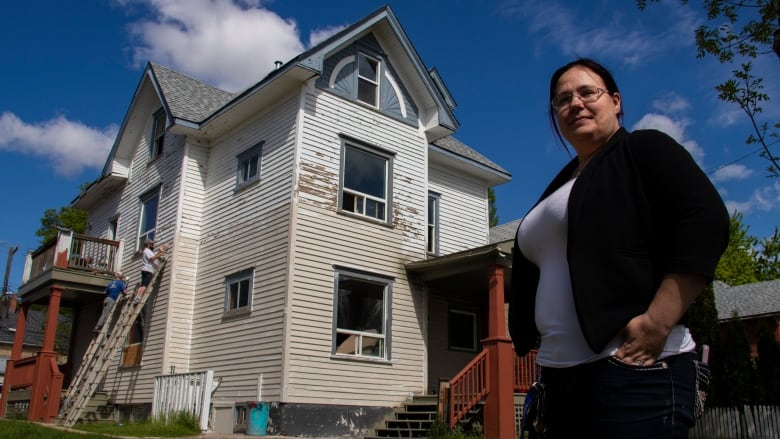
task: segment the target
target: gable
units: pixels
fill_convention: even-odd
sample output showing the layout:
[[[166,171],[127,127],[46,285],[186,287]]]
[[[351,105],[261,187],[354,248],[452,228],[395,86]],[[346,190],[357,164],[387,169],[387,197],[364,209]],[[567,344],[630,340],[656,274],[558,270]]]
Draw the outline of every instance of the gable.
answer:
[[[416,125],[418,118],[418,110],[405,86],[399,79],[388,57],[373,34],[367,34],[352,44],[340,50],[324,60],[322,74],[317,78],[316,87],[336,94],[346,99],[358,102],[358,59],[361,54],[377,59],[380,63],[379,93],[377,110],[385,114],[410,124]]]

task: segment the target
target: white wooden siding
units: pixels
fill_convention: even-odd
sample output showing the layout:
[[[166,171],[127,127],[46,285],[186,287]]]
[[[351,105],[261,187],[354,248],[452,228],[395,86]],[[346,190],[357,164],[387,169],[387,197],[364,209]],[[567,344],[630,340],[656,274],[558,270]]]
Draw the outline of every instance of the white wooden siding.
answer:
[[[149,137],[151,133],[152,114],[161,106],[153,89],[147,84],[142,89],[138,99],[134,117],[145,119],[146,123],[138,139],[125,139],[125,141],[134,141],[136,145],[130,169],[130,177],[122,192],[118,208],[119,216],[119,237],[124,243],[123,265],[122,270],[129,278],[128,289],[133,291],[140,280],[140,258],[136,248],[141,206],[139,197],[152,188],[160,186],[160,196],[155,237],[158,246],[164,243],[172,244],[175,237],[183,156],[185,141],[183,137],[166,134],[164,153],[153,161],[149,161]],[[151,402],[153,394],[153,377],[168,370],[164,357],[165,342],[170,337],[177,340],[178,334],[168,334],[169,328],[168,313],[171,273],[175,265],[169,264],[166,268],[159,288],[147,303],[150,310],[145,337],[141,367],[118,368],[121,352],[117,353],[108,374],[105,387],[116,403],[122,404]]]
[[[429,189],[440,194],[439,215],[439,244],[440,256],[485,245],[488,243],[487,185],[484,181],[466,176],[462,171],[448,170],[437,166],[429,169]]]
[[[299,204],[295,219],[296,236],[293,257],[292,300],[288,309],[294,330],[290,334],[286,393],[283,398],[288,402],[336,404],[392,405],[425,388],[425,375],[422,309],[423,295],[412,293],[405,274],[404,263],[425,257],[425,212],[427,200],[426,169],[427,144],[421,130],[327,93],[309,89],[306,98],[300,151]],[[334,265],[392,277],[391,362],[375,362],[332,358],[332,347],[334,284]],[[338,192],[342,142],[339,134],[344,134],[393,153],[392,205],[387,207],[392,213],[392,227],[337,212]]]
[[[278,399],[281,391],[282,352],[289,235],[288,231],[292,190],[292,173],[298,96],[290,96],[275,107],[267,109],[217,141],[212,145],[205,175],[205,194],[195,302],[191,365],[193,371],[212,369],[222,381],[214,397],[219,400],[245,401],[256,398],[258,378],[262,376],[262,395],[264,399]],[[226,276],[254,266],[252,309],[250,316],[223,319]],[[263,141],[260,168],[260,180],[235,191],[238,154]]]

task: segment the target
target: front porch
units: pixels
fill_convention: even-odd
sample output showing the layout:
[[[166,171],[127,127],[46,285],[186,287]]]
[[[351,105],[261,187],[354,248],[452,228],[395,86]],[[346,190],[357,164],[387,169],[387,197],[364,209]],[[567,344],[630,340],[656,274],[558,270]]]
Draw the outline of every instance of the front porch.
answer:
[[[511,278],[511,241],[506,241],[422,261],[410,263],[406,267],[411,279],[425,291],[429,298],[429,387],[436,379],[440,399],[439,414],[452,427],[477,404],[483,405],[483,421],[485,436],[493,438],[515,437],[515,393],[525,393],[535,377],[535,364],[533,354],[519,359],[514,352],[507,328],[505,291]],[[459,318],[469,313],[469,307],[474,315],[474,343],[452,342],[463,335],[463,325],[469,321]]]
[[[57,238],[27,255],[23,277],[23,283],[14,299],[17,310],[16,333],[10,358],[7,362],[5,380],[0,399],[0,418],[6,416],[10,394],[18,395],[13,400],[20,401],[21,396],[28,395],[27,416],[29,421],[50,422],[58,415],[61,392],[70,379],[70,371],[77,370],[82,356],[92,334],[76,326],[71,333],[66,363],[58,364],[55,346],[58,318],[62,307],[72,308],[75,322],[95,322],[97,315],[79,319],[80,314],[95,314],[105,296],[104,289],[120,264],[121,246],[120,242],[77,234],[70,231],[60,231]],[[46,316],[41,350],[34,356],[22,359],[22,351],[29,310],[34,305],[46,306]],[[79,337],[79,333],[89,333],[88,337]]]

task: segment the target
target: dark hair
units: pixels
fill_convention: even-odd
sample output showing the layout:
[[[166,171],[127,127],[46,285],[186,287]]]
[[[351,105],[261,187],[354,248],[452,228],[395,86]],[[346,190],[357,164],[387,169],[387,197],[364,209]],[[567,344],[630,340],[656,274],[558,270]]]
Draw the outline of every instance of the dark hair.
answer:
[[[595,73],[604,81],[606,88],[610,95],[619,92],[618,86],[611,73],[602,65],[594,60],[587,58],[579,58],[561,67],[554,72],[551,78],[548,103],[552,101],[558,81],[563,74],[572,68],[578,66],[587,68]],[[563,146],[567,146],[558,126],[556,112],[549,103],[548,106],[548,113],[553,130]],[[617,116],[622,125],[623,111],[622,106]]]

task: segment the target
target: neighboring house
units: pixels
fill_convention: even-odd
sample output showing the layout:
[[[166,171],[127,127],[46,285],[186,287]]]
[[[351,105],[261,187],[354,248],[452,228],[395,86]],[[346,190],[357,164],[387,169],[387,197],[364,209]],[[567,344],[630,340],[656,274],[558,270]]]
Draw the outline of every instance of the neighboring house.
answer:
[[[385,6],[271,72],[258,83],[237,94],[227,93],[152,62],[145,69],[99,180],[79,195],[72,206],[89,211],[90,235],[101,238],[106,249],[88,259],[129,274],[131,290],[139,280],[141,245],[147,237],[172,246],[159,286],[147,304],[147,310],[109,370],[104,389],[121,411],[151,404],[155,375],[213,370],[220,383],[213,396],[216,432],[232,432],[235,407],[258,398],[275,403],[275,429],[290,434],[361,433],[411,396],[436,391],[441,377],[451,377],[479,353],[487,332],[488,267],[507,268],[508,252],[489,242],[487,189],[511,180],[508,172],[452,136],[460,126],[453,113],[455,103],[436,70],[426,68],[390,8]],[[49,250],[41,248],[30,256],[22,294],[39,303],[53,297],[81,310],[74,325],[73,359],[81,358],[98,313],[107,276],[96,270],[80,274],[78,292],[57,278],[66,274],[39,261]],[[84,241],[76,258],[71,244],[68,263],[82,263],[94,239],[73,236]]]
[[[754,357],[758,354],[756,346],[757,340],[757,330],[761,321],[765,322],[773,329],[776,341],[780,342],[780,278],[770,281],[759,282],[731,287],[722,281],[714,281],[713,287],[718,316],[721,323],[737,319],[743,322],[751,348],[751,353]]]
[[[11,358],[16,326],[16,315],[14,311],[3,307],[0,313],[0,389],[4,382],[7,360]],[[35,312],[30,312],[31,316],[28,329],[25,333],[24,342],[21,353],[22,357],[29,357],[34,355],[40,350],[43,333],[42,329],[44,317],[41,313]]]

